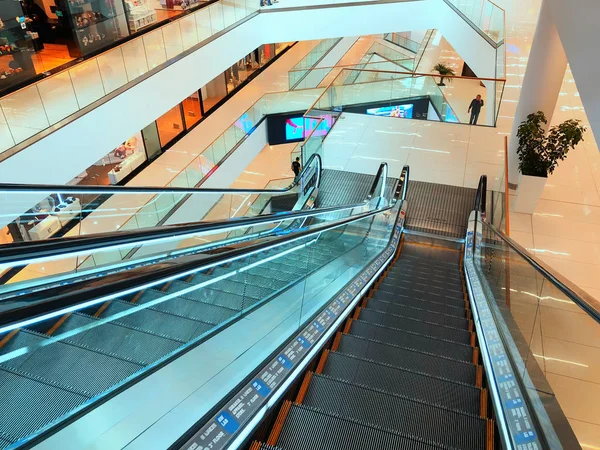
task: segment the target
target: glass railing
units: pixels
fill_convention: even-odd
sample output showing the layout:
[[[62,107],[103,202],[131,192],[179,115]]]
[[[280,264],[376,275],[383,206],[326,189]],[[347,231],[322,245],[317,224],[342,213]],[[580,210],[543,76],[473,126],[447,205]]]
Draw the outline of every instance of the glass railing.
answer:
[[[53,191],[30,191],[17,193],[13,190],[3,191],[0,185],[0,197],[2,201],[0,211],[0,221],[5,225],[11,223],[20,231],[21,240],[39,240],[48,238],[60,232],[65,236],[86,235],[111,231],[129,231],[159,225],[172,216],[184,202],[194,203],[199,200],[204,206],[194,209],[194,216],[181,219],[171,218],[172,223],[177,223],[201,220],[209,207],[219,199],[221,194],[208,194],[195,191],[186,193],[162,192],[160,188],[139,192],[107,187],[77,188],[70,190],[66,187]],[[267,114],[308,108],[323,90],[266,94],[241,115],[237,120],[187,164],[180,172],[174,172],[166,187],[173,188],[193,189],[199,186],[218,169],[220,165],[255,128]],[[229,206],[212,210],[210,220],[222,219],[237,216],[240,208],[254,192],[242,190],[234,194],[228,194],[226,199],[221,198],[220,203]]]
[[[341,112],[351,107],[353,112],[360,112],[358,106],[369,105],[369,112],[365,106],[363,113],[397,117],[458,123],[470,123],[469,104],[479,94],[484,101],[484,106],[477,117],[477,125],[496,126],[497,109],[501,99],[496,99],[497,91],[502,91],[497,85],[504,86],[505,80],[491,79],[482,79],[459,77],[445,78],[445,85],[440,87],[440,77],[429,74],[415,74],[407,72],[374,71],[363,69],[343,69],[340,73],[314,104],[312,108],[319,111]],[[348,84],[347,79],[350,75],[358,72],[361,78],[370,81]],[[419,108],[418,100],[426,100]],[[431,103],[432,109],[426,108]]]
[[[384,39],[409,51],[416,54],[420,47],[421,43],[414,41],[400,33],[384,33]]]
[[[479,215],[472,221],[474,232],[467,245],[473,255],[473,267],[481,284],[481,290],[477,292],[485,302],[480,304],[478,320],[487,334],[485,338],[490,356],[491,381],[504,407],[499,420],[505,423],[513,449],[526,442],[534,448],[576,449],[580,446],[565,416],[572,417],[574,398],[586,398],[581,393],[595,388],[599,380],[594,370],[597,360],[598,345],[592,336],[600,336],[600,303],[546,267],[489,222],[490,212],[486,210],[486,218],[483,222]],[[578,408],[577,420],[592,422],[597,417],[591,408]],[[520,411],[518,415],[513,414],[517,405]]]
[[[431,29],[426,32],[423,40],[415,56],[414,61],[414,71],[419,73],[419,66],[425,51],[429,45],[434,34],[435,30]],[[427,70],[423,70],[423,72],[428,72],[429,68]]]
[[[100,295],[87,291],[84,305],[73,305],[67,310],[59,309],[37,321],[6,322],[0,333],[0,364],[5,388],[15,395],[4,398],[7,418],[1,425],[2,446],[27,444],[32,437],[51,430],[75,413],[82,414],[97,406],[99,400],[106,400],[127,383],[151,380],[146,375],[186,352],[201,351],[209,364],[203,364],[194,371],[194,379],[208,379],[215,369],[236,374],[250,373],[265,358],[309,320],[389,245],[400,202],[390,211],[374,212],[345,223],[334,222],[314,229],[308,224],[305,232],[295,237],[266,238],[253,242],[251,247],[226,252],[217,257],[206,254],[179,262],[174,267],[157,267],[152,273],[152,279],[139,288],[134,287],[138,277],[149,276],[131,270],[126,280],[109,275],[103,282],[121,295]],[[231,333],[236,343],[225,351],[209,339],[220,332]],[[238,382],[236,376],[223,378],[219,388],[225,394]],[[183,391],[164,397],[179,402]],[[163,383],[161,389],[170,389],[176,385]],[[221,398],[204,399],[215,405]],[[170,403],[156,406],[171,408]],[[14,408],[6,404],[14,399]],[[19,401],[29,397],[35,401]],[[44,408],[38,406],[43,398]]]
[[[127,84],[135,81],[156,68],[243,19],[257,12],[260,3],[255,0],[221,0],[191,14],[187,14],[168,24],[145,34],[124,44],[6,96],[0,98],[0,155],[7,150],[92,104]]]
[[[488,0],[444,0],[448,3],[452,5],[474,25],[494,42],[498,44],[504,40],[505,34],[505,11],[494,3]]]
[[[301,89],[297,87],[311,71],[341,40],[341,38],[323,39],[303,58],[288,72],[289,90]],[[318,85],[316,84],[310,87],[315,87]]]

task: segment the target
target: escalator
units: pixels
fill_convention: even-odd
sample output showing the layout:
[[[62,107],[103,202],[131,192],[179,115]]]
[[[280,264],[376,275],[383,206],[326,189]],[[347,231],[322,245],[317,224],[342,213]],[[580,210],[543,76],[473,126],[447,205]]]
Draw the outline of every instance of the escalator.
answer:
[[[485,177],[477,190],[422,183],[410,194],[407,166],[396,180],[388,180],[386,167],[372,181],[363,204],[284,213],[221,223],[193,225],[194,231],[214,229],[229,240],[233,229],[248,237],[154,261],[40,290],[26,290],[0,306],[0,449],[77,450],[82,448],[231,449],[479,449],[577,449],[576,441],[551,391],[527,360],[527,343],[510,329],[510,314],[500,296],[512,291],[507,277],[502,276],[504,257],[516,248],[484,220],[486,212]],[[275,221],[295,226],[276,226],[277,231],[246,235],[246,231]]]
[[[472,321],[460,267],[460,254],[458,250],[405,241],[396,260],[379,280],[336,337],[331,347],[323,352],[315,372],[308,372],[294,402],[284,402],[266,445],[255,443],[252,450],[272,448],[287,450],[310,448],[331,449],[395,448],[412,449],[494,449],[494,423],[490,420],[487,404],[487,390],[482,387],[483,379]]]
[[[148,374],[207,342],[219,338],[221,332],[243,327],[250,315],[294,296],[299,289],[305,290],[304,299],[296,308],[300,316],[307,315],[322,302],[313,290],[348,271],[343,262],[356,259],[368,251],[377,251],[387,230],[378,223],[390,221],[383,214],[392,207],[382,198],[382,207],[369,209],[367,203],[326,209],[283,213],[275,216],[241,219],[229,226],[243,231],[272,221],[277,225],[273,230],[223,245],[216,242],[201,252],[180,252],[176,258],[159,259],[116,271],[109,265],[106,271],[91,278],[81,277],[57,284],[53,281],[5,294],[2,301],[0,323],[0,441],[4,447],[17,447],[38,434],[41,427],[46,429],[93,407],[103,400],[124,390]],[[369,199],[388,181],[380,170],[375,178],[368,176],[372,191],[365,193]],[[230,236],[225,223],[216,228],[221,235]],[[200,230],[216,226],[209,224],[193,225]],[[73,246],[64,251],[69,255],[76,251]],[[262,320],[280,320],[275,314]],[[167,230],[159,230],[157,236],[163,236]],[[307,280],[316,279],[310,289]],[[301,220],[300,226],[287,226]],[[295,307],[292,300],[285,307]],[[122,239],[136,237],[120,235]]]

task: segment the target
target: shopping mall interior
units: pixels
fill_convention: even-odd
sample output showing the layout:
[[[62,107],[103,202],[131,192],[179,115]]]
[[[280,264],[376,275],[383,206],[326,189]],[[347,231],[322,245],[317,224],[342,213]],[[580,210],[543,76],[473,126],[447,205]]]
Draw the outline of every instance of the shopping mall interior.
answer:
[[[594,133],[600,133],[600,112],[593,31],[600,16],[598,0],[300,0],[4,0],[0,10],[0,449],[223,449],[282,450],[305,449],[600,449],[600,152]]]

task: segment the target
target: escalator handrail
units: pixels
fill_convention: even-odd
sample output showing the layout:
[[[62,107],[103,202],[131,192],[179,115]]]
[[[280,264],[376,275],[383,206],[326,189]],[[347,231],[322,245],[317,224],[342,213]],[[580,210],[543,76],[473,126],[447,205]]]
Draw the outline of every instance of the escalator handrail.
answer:
[[[231,188],[225,189],[209,188],[151,187],[111,186],[85,186],[77,185],[71,186],[65,185],[31,184],[0,183],[0,193],[6,191],[12,193],[38,193],[38,192],[50,194],[60,193],[103,194],[113,195],[118,194],[161,194],[165,193],[188,194],[246,194],[281,193],[289,191],[295,187],[300,181],[305,171],[310,168],[313,159],[318,158],[318,167],[322,169],[322,164],[321,157],[315,153],[309,159],[299,174],[288,187],[279,189],[241,189]]]
[[[487,181],[487,175],[481,175],[478,185],[475,201],[474,207],[473,209],[481,213],[483,217],[485,217],[486,209]]]
[[[204,222],[167,225],[123,232],[116,231],[95,236],[76,236],[56,238],[45,241],[34,241],[14,242],[0,246],[0,264],[7,265],[29,260],[61,256],[81,252],[86,252],[108,247],[112,248],[123,245],[140,244],[155,240],[199,233],[212,232],[234,228],[247,227],[295,219],[299,219],[356,208],[364,207],[366,203],[357,203],[348,205],[304,210],[281,212],[251,217],[230,218]]]
[[[386,162],[381,163],[376,174],[371,187],[367,196],[367,201],[371,199],[376,196],[379,197],[384,197],[387,184],[388,172],[388,166]],[[384,178],[383,179],[382,185],[379,193],[375,192],[380,178]]]
[[[484,220],[485,225],[491,230],[515,252],[532,266],[547,279],[549,280],[571,300],[595,320],[600,324],[600,302],[583,290],[540,260],[536,257],[532,255],[522,246],[506,235],[491,224]]]
[[[475,203],[474,209],[481,214],[482,220],[489,229],[524,260],[526,261],[547,279],[551,281],[557,288],[595,320],[600,324],[600,302],[586,292],[551,268],[536,257],[532,255],[522,246],[499,230],[493,225],[487,222],[485,217],[486,207],[487,177],[483,174],[480,178]]]
[[[71,284],[40,289],[33,292],[19,293],[0,302],[0,330],[4,332],[25,326],[38,320],[61,315],[76,310],[78,306],[83,304],[87,306],[92,299],[118,298],[121,294],[171,281],[190,272],[199,272],[207,269],[247,255],[259,252],[263,249],[286,244],[291,238],[295,240],[313,236],[383,213],[394,208],[397,200],[383,207],[371,210],[346,218],[333,221],[289,234],[278,236],[258,244],[248,241],[238,243],[235,248],[221,248],[212,251],[213,255],[199,259],[198,255],[188,255],[155,264],[136,267],[125,272],[110,273],[102,277],[77,281]]]
[[[406,187],[397,187],[393,201],[384,207],[371,210],[349,217],[314,226],[313,228],[297,231],[291,235],[285,234],[257,244],[252,241],[239,242],[233,249],[225,247],[211,251],[212,255],[199,260],[199,255],[188,255],[156,264],[140,266],[124,272],[110,273],[102,277],[78,281],[68,285],[40,289],[33,292],[19,293],[0,302],[0,327],[5,331],[23,326],[23,321],[28,319],[55,316],[74,310],[78,305],[89,302],[91,298],[110,296],[115,299],[120,293],[175,279],[183,273],[191,271],[198,272],[243,255],[259,252],[265,248],[284,244],[292,238],[295,240],[312,236],[317,236],[324,232],[388,211],[395,207],[398,200],[405,200],[398,196],[406,192]],[[408,185],[408,167],[404,166],[398,184]]]

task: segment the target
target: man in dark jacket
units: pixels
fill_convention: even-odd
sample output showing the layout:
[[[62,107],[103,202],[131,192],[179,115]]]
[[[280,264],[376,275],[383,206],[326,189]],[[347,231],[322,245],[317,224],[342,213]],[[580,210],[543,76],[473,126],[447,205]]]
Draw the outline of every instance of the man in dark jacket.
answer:
[[[468,110],[471,114],[469,124],[472,125],[477,125],[478,118],[482,107],[484,106],[484,102],[481,95],[477,95],[475,99],[473,99],[470,105]]]

